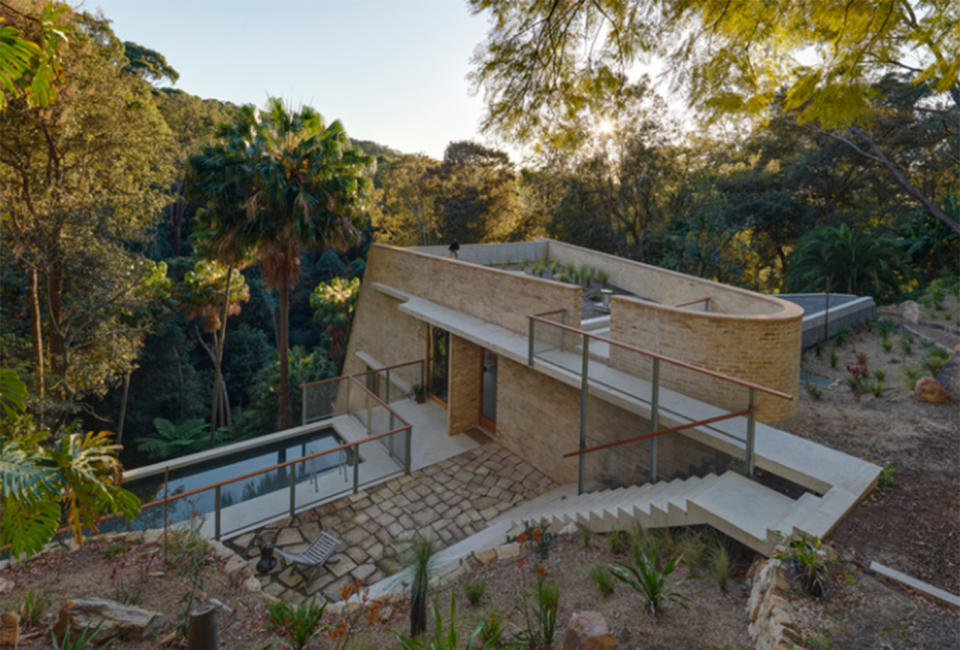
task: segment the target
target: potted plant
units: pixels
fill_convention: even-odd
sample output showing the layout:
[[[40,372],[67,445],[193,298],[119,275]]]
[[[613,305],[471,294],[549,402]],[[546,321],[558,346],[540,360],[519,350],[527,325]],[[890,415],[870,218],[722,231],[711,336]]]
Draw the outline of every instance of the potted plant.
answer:
[[[424,403],[426,401],[427,391],[426,386],[421,384],[415,384],[412,388],[414,398],[417,403],[420,404]]]

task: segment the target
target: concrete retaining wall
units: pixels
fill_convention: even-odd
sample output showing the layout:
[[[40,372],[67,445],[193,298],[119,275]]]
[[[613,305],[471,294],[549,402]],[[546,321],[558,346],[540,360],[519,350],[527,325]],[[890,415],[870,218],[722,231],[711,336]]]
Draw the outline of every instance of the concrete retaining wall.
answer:
[[[846,294],[836,294],[830,293],[829,313],[826,312],[826,294],[779,294],[779,298],[796,304],[804,308],[802,341],[802,345],[805,349],[834,336],[843,328],[852,328],[872,320],[876,313],[876,306],[873,298]]]

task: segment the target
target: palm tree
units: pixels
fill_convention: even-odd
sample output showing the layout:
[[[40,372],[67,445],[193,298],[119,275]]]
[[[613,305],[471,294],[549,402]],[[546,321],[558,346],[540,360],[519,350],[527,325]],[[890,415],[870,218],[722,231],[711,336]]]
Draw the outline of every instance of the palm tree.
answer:
[[[813,291],[823,288],[828,279],[832,289],[860,295],[897,294],[906,270],[901,260],[902,252],[897,240],[889,234],[850,228],[845,224],[838,227],[822,226],[809,231],[800,238],[791,256],[787,274],[787,289],[794,291]]]
[[[206,217],[214,238],[213,250],[217,260],[228,267],[248,249],[262,262],[262,275],[269,288],[279,290],[277,345],[281,361],[278,388],[278,428],[283,429],[291,425],[288,349],[289,294],[301,271],[299,253],[302,248],[343,248],[360,242],[360,215],[366,206],[371,159],[352,146],[339,120],[326,126],[320,114],[308,106],[292,114],[279,99],[271,98],[263,113],[249,105],[243,108],[235,125],[220,128],[219,143],[190,160],[195,174],[195,188],[207,201]]]

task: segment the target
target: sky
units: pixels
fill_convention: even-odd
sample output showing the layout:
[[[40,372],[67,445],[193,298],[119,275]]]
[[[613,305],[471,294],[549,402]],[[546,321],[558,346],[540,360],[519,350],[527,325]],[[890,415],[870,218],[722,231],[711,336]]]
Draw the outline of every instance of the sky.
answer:
[[[422,152],[439,159],[449,141],[472,139],[491,145],[498,144],[477,132],[483,113],[483,96],[474,93],[466,77],[474,49],[486,38],[487,16],[472,16],[463,0],[84,0],[81,8],[90,11],[101,9],[117,36],[160,52],[181,75],[174,87],[201,97],[262,106],[269,96],[279,96],[292,106],[311,105],[329,121],[340,118],[351,138],[375,141],[407,153]]]

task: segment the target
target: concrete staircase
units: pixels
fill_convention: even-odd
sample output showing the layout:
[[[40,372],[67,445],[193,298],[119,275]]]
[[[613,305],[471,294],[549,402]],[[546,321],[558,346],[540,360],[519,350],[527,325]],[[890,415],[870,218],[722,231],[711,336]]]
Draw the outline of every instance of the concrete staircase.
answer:
[[[576,495],[575,486],[566,486],[521,505],[499,517],[495,523],[508,522],[508,532],[515,533],[523,529],[526,522],[547,520],[555,531],[572,524],[584,524],[597,533],[631,529],[635,527],[653,528],[707,524],[761,553],[769,555],[781,536],[802,532],[819,535],[817,512],[823,498],[807,492],[800,499],[794,500],[730,470],[720,476],[693,477]]]

